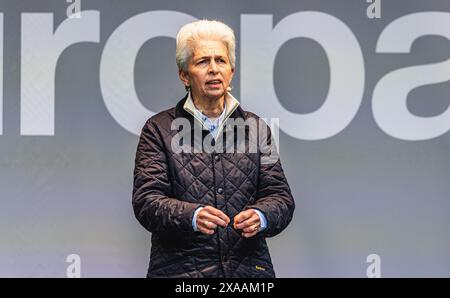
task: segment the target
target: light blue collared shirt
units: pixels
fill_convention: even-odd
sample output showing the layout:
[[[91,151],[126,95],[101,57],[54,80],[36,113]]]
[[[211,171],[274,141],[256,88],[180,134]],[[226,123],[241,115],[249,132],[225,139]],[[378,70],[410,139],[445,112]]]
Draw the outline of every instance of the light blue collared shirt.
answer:
[[[232,94],[228,92],[225,94],[224,101],[224,111],[217,119],[213,120],[209,119],[205,119],[206,116],[201,113],[194,105],[192,97],[191,92],[188,92],[186,101],[183,107],[186,111],[193,115],[195,119],[201,123],[203,128],[207,130],[212,131],[212,136],[216,138],[220,133],[222,131],[226,121],[231,114],[235,111],[240,104]]]
[[[217,139],[217,136],[219,131],[219,127],[222,123],[225,117],[227,108],[226,105],[226,101],[224,101],[224,107],[223,111],[219,117],[213,120],[205,115],[195,107],[194,106],[194,111],[199,118],[203,120],[202,121],[203,126],[207,127],[210,132],[214,138],[215,139]]]

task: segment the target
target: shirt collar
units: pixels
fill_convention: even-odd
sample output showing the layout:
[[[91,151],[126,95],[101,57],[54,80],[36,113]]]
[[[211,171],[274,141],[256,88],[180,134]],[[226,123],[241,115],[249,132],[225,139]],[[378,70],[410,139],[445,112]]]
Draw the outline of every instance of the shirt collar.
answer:
[[[218,117],[213,120],[213,118],[208,117],[195,107],[194,106],[195,110],[194,112],[201,118],[203,123],[207,122],[210,123],[218,123],[224,119],[226,112],[226,101],[224,101],[224,108],[222,112]]]
[[[224,110],[220,116],[214,122],[218,123],[221,129],[223,125],[228,118],[236,109],[240,104],[237,100],[231,93],[227,92],[225,95],[225,100],[224,104],[225,106]],[[205,126],[205,122],[202,116],[203,114],[196,108],[194,104],[191,95],[190,91],[186,100],[183,106],[184,110],[188,111],[192,115],[193,115],[195,119],[201,123],[204,129],[209,130],[209,127]]]

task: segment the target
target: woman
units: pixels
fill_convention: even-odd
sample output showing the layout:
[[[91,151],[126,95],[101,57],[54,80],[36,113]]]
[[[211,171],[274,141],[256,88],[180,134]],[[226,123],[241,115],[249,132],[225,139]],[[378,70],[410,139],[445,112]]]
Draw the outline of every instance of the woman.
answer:
[[[136,153],[132,202],[136,217],[145,228],[152,233],[152,243],[148,277],[276,277],[265,238],[279,234],[291,221],[295,205],[279,159],[271,162],[261,162],[269,154],[259,149],[255,152],[190,151],[176,151],[174,144],[179,145],[181,139],[175,139],[180,131],[174,123],[179,120],[184,120],[185,137],[200,126],[201,141],[211,138],[213,143],[222,143],[228,147],[240,141],[236,134],[237,126],[230,129],[226,124],[232,120],[237,121],[259,120],[258,116],[241,108],[239,103],[229,92],[235,68],[235,38],[232,29],[218,21],[201,20],[182,26],[176,40],[176,60],[179,70],[179,76],[187,91],[186,96],[174,107],[152,116],[143,127]],[[194,145],[194,140],[183,138],[180,145]],[[248,144],[250,139],[247,133],[243,138]],[[268,134],[270,143],[270,131],[265,127]]]

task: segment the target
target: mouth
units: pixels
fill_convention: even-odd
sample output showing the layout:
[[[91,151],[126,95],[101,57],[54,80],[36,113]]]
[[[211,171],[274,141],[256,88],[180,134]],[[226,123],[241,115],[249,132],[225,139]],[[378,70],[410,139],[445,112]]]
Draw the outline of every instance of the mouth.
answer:
[[[222,82],[220,79],[216,79],[214,80],[210,80],[206,81],[206,85],[207,85],[213,88],[219,88],[221,86]]]

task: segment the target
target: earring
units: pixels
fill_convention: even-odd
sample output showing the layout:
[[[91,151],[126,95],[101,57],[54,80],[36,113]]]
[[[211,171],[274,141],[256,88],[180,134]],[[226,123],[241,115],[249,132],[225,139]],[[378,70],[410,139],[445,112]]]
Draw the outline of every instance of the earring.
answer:
[[[191,87],[192,86],[185,86],[185,89],[186,91],[190,91]]]

